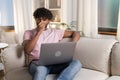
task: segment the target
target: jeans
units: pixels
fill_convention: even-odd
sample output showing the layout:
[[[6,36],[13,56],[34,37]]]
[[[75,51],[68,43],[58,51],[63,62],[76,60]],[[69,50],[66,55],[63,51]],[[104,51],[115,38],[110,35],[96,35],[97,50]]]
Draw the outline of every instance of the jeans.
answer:
[[[73,61],[66,63],[59,64],[46,66],[38,66],[33,63],[32,62],[29,66],[29,72],[32,76],[33,79],[31,80],[46,80],[46,76],[49,74],[59,74],[58,78],[56,79],[59,80],[73,80],[73,79],[78,72],[81,68],[82,65],[81,64],[79,61],[80,60],[73,60]]]

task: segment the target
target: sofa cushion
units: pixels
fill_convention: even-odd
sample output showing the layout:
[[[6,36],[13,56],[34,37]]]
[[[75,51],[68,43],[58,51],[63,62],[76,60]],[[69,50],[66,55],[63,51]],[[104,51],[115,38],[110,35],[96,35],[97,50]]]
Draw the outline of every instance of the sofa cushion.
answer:
[[[120,76],[112,76],[109,78],[105,80],[120,80]]]
[[[78,58],[81,62],[84,68],[87,68],[100,71],[105,73],[109,73],[110,70],[108,69],[110,69],[109,64],[110,55],[113,44],[117,41],[113,39],[96,39],[88,38],[84,38],[80,37],[82,38],[78,41],[75,52],[75,58]]]
[[[32,77],[28,74],[27,67],[21,67],[23,68],[18,68],[8,72],[5,76],[6,80],[33,80],[31,79]]]
[[[116,43],[113,47],[112,49],[111,60],[111,71],[112,75],[120,75],[120,43]]]
[[[79,70],[79,73],[75,76],[74,80],[104,80],[108,78],[109,77],[107,73],[106,75],[105,73],[93,70],[82,68],[80,72]]]
[[[81,71],[75,76],[74,80],[90,80],[88,79],[95,80],[104,80],[108,78],[108,75],[104,73],[92,70],[86,69],[81,69]],[[16,69],[7,73],[6,75],[6,79],[9,80],[32,80],[31,74],[30,76],[27,70],[27,68],[19,68],[17,69]],[[56,80],[57,75],[56,75],[50,74],[52,75],[48,75],[46,80]]]

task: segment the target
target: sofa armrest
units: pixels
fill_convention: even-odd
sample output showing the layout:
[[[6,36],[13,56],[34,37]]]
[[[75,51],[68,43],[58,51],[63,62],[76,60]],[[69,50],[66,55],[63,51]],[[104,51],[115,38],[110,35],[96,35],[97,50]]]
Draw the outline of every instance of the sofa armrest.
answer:
[[[0,79],[4,76],[5,72],[4,74],[4,66],[1,62],[0,65]]]
[[[5,51],[2,52],[2,56],[1,57],[3,61],[2,62],[4,66],[5,72],[6,73],[13,70],[18,68],[21,67],[25,66],[25,55],[23,49],[24,48],[20,45],[15,44],[15,46],[13,43],[12,45],[8,45],[10,46],[3,50]],[[14,62],[14,66],[13,64]]]

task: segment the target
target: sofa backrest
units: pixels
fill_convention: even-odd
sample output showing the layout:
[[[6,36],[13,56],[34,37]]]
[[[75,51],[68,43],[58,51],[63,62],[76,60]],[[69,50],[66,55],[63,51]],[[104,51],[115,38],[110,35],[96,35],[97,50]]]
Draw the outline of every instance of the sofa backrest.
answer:
[[[116,40],[112,39],[94,39],[81,37],[79,41],[77,43],[75,53],[74,59],[75,58],[79,59],[85,69],[86,68],[91,69],[99,71],[106,73],[109,73],[110,71],[110,65],[109,67],[110,63],[109,64],[110,60],[110,56],[111,50],[115,42],[117,42]],[[4,62],[6,72],[11,71],[9,70],[18,69],[16,68],[21,67],[25,65],[25,55],[23,49],[23,47],[19,45],[12,45],[14,46],[10,46],[4,50],[2,57],[3,59],[3,64]],[[64,39],[60,42],[64,42],[71,41],[70,37],[65,39]]]
[[[88,38],[84,38],[80,37],[82,38],[78,41],[75,52],[76,56],[75,54],[76,57],[75,58],[79,59],[81,62],[84,68],[92,69],[95,70],[100,71],[105,73],[109,73],[110,71],[110,56],[111,50],[113,46],[116,41],[117,40],[111,39],[96,39]]]
[[[112,49],[111,60],[111,75],[119,75],[120,77],[120,43],[116,43],[113,47]]]

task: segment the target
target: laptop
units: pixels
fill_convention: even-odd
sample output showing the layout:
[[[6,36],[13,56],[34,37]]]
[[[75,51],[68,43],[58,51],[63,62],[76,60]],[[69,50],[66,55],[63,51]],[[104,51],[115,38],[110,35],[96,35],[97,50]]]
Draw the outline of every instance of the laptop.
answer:
[[[76,42],[63,42],[65,43],[61,42],[63,43],[59,42],[61,43],[46,43],[41,45],[40,59],[37,61],[35,61],[35,64],[38,65],[51,65],[63,63],[70,62],[73,58],[74,53],[76,44]]]

